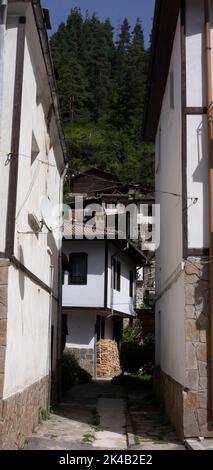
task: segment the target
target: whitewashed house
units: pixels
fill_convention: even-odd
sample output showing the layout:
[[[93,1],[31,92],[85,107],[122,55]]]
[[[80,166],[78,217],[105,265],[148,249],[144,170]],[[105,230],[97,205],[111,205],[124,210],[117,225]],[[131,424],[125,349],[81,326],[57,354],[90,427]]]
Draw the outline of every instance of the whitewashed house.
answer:
[[[150,82],[144,130],[144,139],[156,142],[156,202],[161,205],[160,245],[156,255],[156,348],[158,371],[158,391],[164,402],[167,412],[181,437],[213,436],[212,415],[213,373],[212,369],[213,351],[213,304],[212,300],[213,286],[210,282],[210,273],[212,269],[212,222],[213,218],[212,195],[212,87],[213,71],[212,67],[213,43],[213,1],[187,0],[183,1],[157,0],[154,21]]]
[[[51,375],[53,380],[53,386],[57,385],[57,369],[60,350],[58,346],[60,334],[60,305],[61,301],[60,282],[61,217],[58,205],[62,203],[63,191],[63,178],[66,160],[63,136],[60,121],[53,68],[50,54],[46,29],[49,22],[47,11],[42,10],[40,1],[20,1],[0,0],[1,23],[0,28],[0,218],[0,420],[0,449],[14,449],[21,445],[26,434],[32,431],[38,420],[39,410],[48,408],[50,400]],[[54,224],[51,210],[54,206]]]
[[[113,340],[119,344],[121,337],[124,318],[132,320],[136,317],[136,269],[145,263],[145,259],[142,253],[131,241],[121,240],[97,239],[89,240],[86,236],[81,240],[73,238],[73,230],[69,223],[65,223],[63,246],[63,262],[64,268],[63,291],[63,312],[67,330],[66,343],[66,348],[76,356],[81,367],[87,370],[93,377],[97,377],[97,344],[102,340]],[[87,228],[86,235],[92,235]]]

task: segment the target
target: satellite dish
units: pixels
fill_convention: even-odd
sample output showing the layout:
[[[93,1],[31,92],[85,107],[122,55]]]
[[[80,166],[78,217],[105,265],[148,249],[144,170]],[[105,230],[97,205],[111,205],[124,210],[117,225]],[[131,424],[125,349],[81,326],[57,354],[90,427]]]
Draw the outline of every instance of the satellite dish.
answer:
[[[54,227],[55,221],[55,219],[53,213],[53,207],[52,205],[49,197],[45,195],[41,198],[40,207],[42,219],[42,223],[47,227],[49,231],[52,231]]]

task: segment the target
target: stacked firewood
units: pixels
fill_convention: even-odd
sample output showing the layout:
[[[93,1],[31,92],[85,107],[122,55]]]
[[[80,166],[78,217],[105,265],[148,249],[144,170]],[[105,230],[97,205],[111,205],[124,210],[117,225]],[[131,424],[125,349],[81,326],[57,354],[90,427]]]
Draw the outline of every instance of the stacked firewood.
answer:
[[[97,344],[97,377],[102,378],[111,378],[119,373],[120,369],[120,365],[118,347],[116,342],[112,340],[100,340]]]

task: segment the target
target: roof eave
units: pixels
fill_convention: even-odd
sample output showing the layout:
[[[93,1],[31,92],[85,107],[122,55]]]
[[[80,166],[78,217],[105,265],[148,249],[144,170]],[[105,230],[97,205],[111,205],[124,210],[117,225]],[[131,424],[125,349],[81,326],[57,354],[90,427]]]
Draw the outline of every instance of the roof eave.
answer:
[[[33,10],[40,41],[42,51],[47,72],[51,93],[52,99],[56,120],[57,127],[59,135],[60,142],[63,154],[64,161],[65,167],[68,163],[67,152],[63,130],[58,97],[57,87],[56,83],[52,58],[50,50],[49,41],[45,21],[43,14],[43,11],[40,0],[31,0]]]
[[[152,36],[152,40],[150,66],[147,95],[142,133],[142,137],[143,141],[154,142],[159,121],[162,104],[167,80],[171,58],[175,33],[181,4],[181,0],[156,0]]]

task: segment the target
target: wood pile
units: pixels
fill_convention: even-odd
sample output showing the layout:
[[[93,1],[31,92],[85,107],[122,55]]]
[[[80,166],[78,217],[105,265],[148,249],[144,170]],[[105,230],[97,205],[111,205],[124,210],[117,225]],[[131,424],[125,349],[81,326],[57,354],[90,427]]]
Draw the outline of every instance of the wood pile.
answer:
[[[100,340],[97,344],[97,377],[102,378],[111,378],[116,375],[120,372],[120,364],[118,347],[116,341],[110,340]]]

